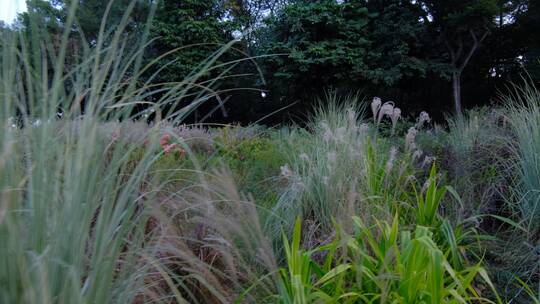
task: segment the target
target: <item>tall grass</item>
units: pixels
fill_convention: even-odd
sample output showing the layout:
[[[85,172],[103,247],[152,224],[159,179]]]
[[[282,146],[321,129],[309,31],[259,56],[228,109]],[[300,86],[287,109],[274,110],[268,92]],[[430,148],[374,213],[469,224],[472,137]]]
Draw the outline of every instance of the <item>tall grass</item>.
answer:
[[[511,132],[505,122],[506,118],[503,111],[495,108],[489,109],[474,109],[467,111],[465,115],[453,117],[448,120],[449,126],[447,141],[446,161],[443,165],[447,170],[453,186],[460,194],[463,204],[454,208],[449,208],[447,215],[459,220],[478,214],[500,213],[499,206],[493,206],[493,201],[500,200],[505,195],[506,175],[504,174],[509,152],[506,144]]]
[[[515,92],[503,98],[507,105],[508,117],[514,136],[509,142],[513,156],[510,169],[515,171],[512,196],[506,201],[525,228],[526,234],[523,239],[526,249],[519,254],[520,263],[524,267],[520,267],[518,275],[528,284],[537,282],[537,293],[540,298],[540,247],[538,234],[540,230],[540,92],[532,83],[526,83],[522,86],[514,86]],[[523,236],[523,232],[518,234]]]
[[[154,59],[148,66],[142,66],[144,49],[147,45],[148,27],[155,8],[150,11],[147,26],[136,41],[124,31],[135,2],[131,3],[116,30],[107,35],[104,17],[97,40],[89,45],[73,31],[77,6],[76,0],[70,9],[59,44],[52,44],[52,39],[30,12],[30,26],[22,32],[4,31],[0,32],[0,123],[4,129],[0,136],[0,189],[1,193],[0,218],[0,303],[97,303],[170,302],[172,298],[181,303],[206,297],[221,302],[229,302],[233,296],[231,292],[239,294],[240,273],[244,279],[256,270],[245,271],[250,265],[271,265],[271,251],[261,249],[264,239],[252,229],[233,229],[232,222],[222,223],[230,214],[219,216],[213,205],[230,201],[250,203],[237,196],[230,199],[223,196],[216,198],[218,184],[234,188],[225,177],[211,185],[203,174],[197,174],[200,186],[192,192],[191,200],[183,199],[182,210],[193,210],[176,213],[191,216],[183,228],[195,231],[211,218],[214,224],[227,224],[228,229],[203,229],[231,234],[220,238],[209,232],[194,241],[200,246],[184,245],[193,237],[185,231],[178,232],[162,214],[163,188],[168,181],[152,182],[152,166],[160,156],[158,131],[150,130],[148,147],[135,163],[131,157],[138,146],[100,136],[101,124],[106,121],[126,121],[131,119],[136,106],[147,105],[158,113],[165,107],[189,98],[193,101],[187,106],[167,113],[178,123],[198,105],[217,96],[206,79],[203,85],[198,83],[202,75],[213,69],[213,64],[231,45],[224,46],[183,81],[157,88],[142,81],[140,76],[161,58]],[[219,267],[197,255],[193,248],[213,249],[216,256],[226,253],[236,259],[222,257],[227,275],[214,273]],[[69,46],[74,41],[82,45],[80,54],[67,60]],[[240,242],[243,253],[231,252],[235,242]],[[241,263],[235,264],[243,254],[254,254]],[[255,244],[247,242],[254,239],[262,241]],[[235,208],[239,213],[246,208]]]
[[[527,222],[527,226],[532,231],[537,231],[540,227],[540,93],[533,85],[527,85],[521,88],[516,87],[516,93],[507,97],[508,103],[509,120],[516,136],[515,145],[516,167],[519,171],[517,192],[520,198],[519,203],[515,206],[522,216]]]
[[[320,108],[316,109],[314,117],[307,130],[295,129],[288,134],[289,149],[287,163],[282,168],[282,177],[287,184],[274,208],[267,224],[267,228],[273,239],[278,240],[283,226],[288,233],[292,232],[292,225],[297,217],[301,217],[307,224],[312,223],[312,240],[316,243],[322,241],[328,237],[332,229],[332,219],[342,220],[350,223],[350,214],[378,214],[383,217],[389,216],[389,205],[394,204],[401,200],[410,181],[410,158],[401,158],[397,147],[392,147],[387,140],[377,138],[368,124],[362,122],[362,110],[356,105],[361,104],[356,97],[349,97],[342,100],[331,93]]]

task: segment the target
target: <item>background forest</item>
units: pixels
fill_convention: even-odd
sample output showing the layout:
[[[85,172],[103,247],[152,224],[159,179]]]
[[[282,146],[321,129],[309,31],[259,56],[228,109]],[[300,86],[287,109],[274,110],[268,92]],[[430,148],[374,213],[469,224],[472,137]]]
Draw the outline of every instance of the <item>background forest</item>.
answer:
[[[180,47],[181,49],[162,59],[163,63],[173,61],[165,66],[159,65],[159,75],[150,78],[154,71],[148,71],[145,77],[153,83],[181,81],[220,46],[236,38],[237,42],[221,60],[228,61],[251,56],[254,61],[242,61],[233,67],[234,75],[214,85],[221,100],[226,100],[225,110],[215,111],[210,121],[253,123],[273,111],[295,105],[264,120],[268,123],[304,119],[314,100],[330,89],[343,93],[358,93],[396,100],[414,114],[427,109],[439,121],[445,113],[495,103],[499,94],[507,92],[508,81],[519,81],[523,76],[538,82],[540,78],[540,3],[530,0],[484,0],[418,1],[384,0],[377,1],[317,0],[313,1],[261,0],[195,0],[173,1],[160,1],[152,23],[151,38],[155,38],[146,50],[147,60]],[[23,14],[15,27],[23,27],[33,17],[51,32],[60,35],[64,30],[70,0],[30,0],[27,13]],[[89,44],[95,43],[101,21],[107,7],[106,2],[99,0],[80,0],[72,39],[82,39],[74,32],[82,32]],[[144,27],[152,1],[143,0],[137,2],[125,33],[136,37]],[[107,26],[112,28],[119,23],[130,1],[118,0],[113,3],[107,16]],[[202,108],[191,117],[192,121],[201,120],[208,109]],[[213,74],[223,73],[223,69],[214,69]],[[67,56],[79,56],[77,50]]]

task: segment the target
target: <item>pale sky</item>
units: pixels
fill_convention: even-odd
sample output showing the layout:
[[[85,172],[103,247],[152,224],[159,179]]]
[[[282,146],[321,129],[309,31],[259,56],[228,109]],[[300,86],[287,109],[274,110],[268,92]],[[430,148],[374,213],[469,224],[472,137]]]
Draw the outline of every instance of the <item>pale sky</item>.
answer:
[[[26,10],[26,0],[0,0],[0,20],[6,23],[10,23],[13,21],[17,14]]]

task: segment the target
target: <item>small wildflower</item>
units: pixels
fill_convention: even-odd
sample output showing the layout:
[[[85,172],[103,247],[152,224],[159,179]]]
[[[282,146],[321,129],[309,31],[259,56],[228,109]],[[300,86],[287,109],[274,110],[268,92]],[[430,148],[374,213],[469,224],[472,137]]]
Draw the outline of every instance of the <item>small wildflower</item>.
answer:
[[[8,120],[8,124],[9,128],[14,129],[18,128],[17,127],[16,121],[14,117],[9,117]]]
[[[184,149],[180,148],[178,148],[177,150],[177,154],[178,153],[180,157],[184,157],[186,153],[186,151]]]
[[[116,142],[119,138],[119,132],[117,131],[113,131],[111,135],[111,142],[114,142],[112,143]]]

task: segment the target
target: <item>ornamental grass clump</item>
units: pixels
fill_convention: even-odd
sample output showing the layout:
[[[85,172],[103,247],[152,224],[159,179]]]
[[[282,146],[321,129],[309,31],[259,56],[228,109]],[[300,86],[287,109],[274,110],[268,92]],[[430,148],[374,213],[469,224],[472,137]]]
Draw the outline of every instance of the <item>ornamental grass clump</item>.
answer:
[[[382,104],[382,100],[378,97],[374,97],[371,104],[371,108],[373,115],[374,120],[376,123],[376,125],[379,125],[385,116],[389,117],[391,121],[392,125],[392,135],[394,135],[397,123],[401,117],[401,109],[395,106],[394,101],[388,101]]]
[[[333,104],[328,111],[319,110],[319,115],[310,125],[311,134],[305,133],[301,130],[293,130],[289,135],[289,140],[293,146],[287,157],[287,163],[282,166],[282,177],[288,185],[282,192],[280,197],[272,212],[273,216],[269,220],[268,227],[277,240],[279,237],[282,224],[288,225],[289,230],[296,217],[302,215],[321,225],[327,232],[331,227],[331,219],[344,212],[351,194],[356,191],[355,186],[362,177],[363,164],[366,142],[368,138],[367,129],[358,123],[358,111],[347,106],[339,107]]]
[[[521,86],[514,86],[514,92],[502,98],[506,103],[507,118],[506,122],[512,130],[512,134],[507,141],[507,146],[510,151],[510,160],[507,164],[507,172],[512,172],[510,183],[510,193],[505,200],[507,206],[512,212],[512,217],[520,223],[525,229],[516,229],[506,238],[511,247],[517,248],[504,255],[516,262],[507,266],[505,272],[509,270],[526,284],[535,289],[537,300],[540,300],[540,216],[540,92],[532,83],[526,83]],[[519,293],[524,293],[524,288],[519,288]],[[507,280],[517,284],[513,278]]]
[[[468,111],[463,115],[448,119],[449,129],[445,137],[446,146],[442,163],[443,168],[447,171],[452,184],[463,200],[464,204],[458,208],[449,209],[447,215],[455,219],[468,217],[479,214],[485,214],[498,213],[505,216],[505,211],[501,212],[500,208],[492,203],[496,201],[501,201],[508,193],[508,182],[512,179],[508,174],[508,169],[510,152],[508,141],[512,136],[511,131],[505,124],[505,113],[496,109],[474,109]]]
[[[538,231],[540,228],[540,116],[540,93],[533,85],[528,85],[522,88],[516,88],[516,94],[507,97],[510,124],[516,136],[514,146],[515,164],[519,171],[516,188],[516,194],[519,198],[518,202],[512,207],[520,213],[530,231]]]
[[[223,289],[213,286],[209,273],[219,272],[220,266],[189,253],[207,243],[217,246],[230,240],[229,251],[237,240],[246,249],[248,243],[236,234],[220,238],[205,233],[198,246],[176,246],[177,236],[154,229],[163,198],[167,181],[154,182],[151,169],[161,154],[159,150],[159,118],[149,132],[149,143],[135,163],[131,156],[142,147],[127,140],[123,145],[119,133],[102,136],[104,123],[134,120],[135,107],[143,105],[158,109],[171,103],[185,102],[185,98],[201,87],[199,79],[230,45],[220,49],[182,82],[170,84],[165,92],[140,81],[140,77],[156,60],[146,66],[142,65],[148,27],[140,30],[139,41],[124,32],[135,3],[131,2],[123,18],[112,33],[106,33],[104,17],[97,40],[87,45],[75,30],[77,1],[72,1],[64,24],[66,31],[53,39],[30,11],[29,16],[30,27],[25,31],[0,30],[0,123],[4,128],[0,138],[0,303],[129,303],[152,302],[207,302],[204,295],[211,294],[207,299],[220,299],[224,303],[246,291],[239,289],[243,277],[232,275],[239,272],[245,278],[255,272],[233,267],[233,262],[222,263],[229,269]],[[205,183],[202,174],[197,174],[199,187],[193,192],[206,199],[193,200],[181,199],[182,188],[176,191],[174,197],[197,206],[205,205],[204,212],[193,213],[186,222],[196,226],[198,218],[212,219],[213,223],[223,223],[211,203],[228,201],[225,195],[211,197],[209,192],[216,190]],[[215,92],[207,88],[185,108],[170,112],[173,123],[178,122],[198,105],[215,97]],[[80,56],[73,56],[66,65],[71,38],[82,44]],[[245,250],[250,259],[269,260],[263,256],[270,251],[258,246],[256,250]],[[180,277],[172,266],[184,265],[172,261],[186,261],[185,255],[192,258]],[[182,231],[182,238],[188,239],[187,231],[191,226]],[[255,264],[237,260],[240,266]],[[148,25],[154,11],[154,7],[149,12]],[[245,232],[254,233],[252,224]],[[198,294],[193,286],[205,291]],[[264,240],[259,236],[247,239]],[[231,230],[213,229],[224,233]],[[232,197],[237,202],[243,201],[238,197]],[[181,209],[195,208],[191,205]]]
[[[282,190],[279,200],[272,210],[267,225],[270,235],[277,240],[283,226],[287,232],[292,232],[292,224],[297,216],[313,223],[313,237],[322,241],[332,230],[332,218],[350,222],[350,214],[359,214],[388,216],[393,205],[400,201],[410,185],[411,165],[410,158],[402,157],[403,153],[383,138],[376,136],[377,131],[362,121],[362,110],[353,105],[359,104],[357,98],[351,97],[343,101],[331,94],[327,98],[326,105],[316,109],[314,118],[309,125],[309,132],[294,129],[289,135],[290,147],[287,162],[282,168],[282,177],[288,185]]]

